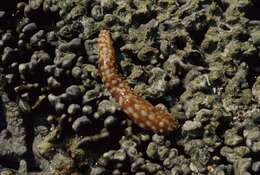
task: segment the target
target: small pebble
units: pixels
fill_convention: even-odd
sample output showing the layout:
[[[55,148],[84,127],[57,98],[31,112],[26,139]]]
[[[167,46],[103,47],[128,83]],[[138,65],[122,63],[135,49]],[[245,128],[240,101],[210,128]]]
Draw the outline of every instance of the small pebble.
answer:
[[[116,123],[117,125],[116,121],[117,121],[115,117],[113,116],[109,116],[104,120],[104,124],[105,128],[110,129],[116,128]]]
[[[74,131],[78,133],[81,129],[86,127],[91,126],[92,123],[90,119],[86,116],[82,116],[78,118],[73,122],[72,127]]]
[[[69,86],[66,90],[66,93],[69,97],[74,98],[78,98],[81,94],[81,90],[79,86],[75,85],[73,85]]]
[[[80,109],[80,105],[76,104],[70,104],[67,110],[68,114],[73,115],[78,114],[79,113],[81,108]]]
[[[24,32],[26,34],[33,34],[33,31],[34,33],[37,29],[37,27],[36,23],[30,23],[26,25],[25,25],[23,29],[22,28],[22,32]]]

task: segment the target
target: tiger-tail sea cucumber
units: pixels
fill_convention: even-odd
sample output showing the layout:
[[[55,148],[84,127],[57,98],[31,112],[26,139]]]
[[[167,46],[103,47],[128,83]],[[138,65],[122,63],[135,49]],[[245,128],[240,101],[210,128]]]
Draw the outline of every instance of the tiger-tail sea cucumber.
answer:
[[[149,102],[138,96],[134,94],[127,82],[121,77],[117,70],[115,62],[115,51],[113,47],[113,42],[111,38],[108,30],[101,30],[98,39],[98,45],[97,45],[99,52],[98,65],[102,80],[105,85],[119,104],[121,108],[128,116],[135,123],[139,126],[146,129],[150,129],[156,132],[163,133],[167,132],[172,131],[178,128],[178,122],[176,118],[171,116],[171,114],[164,110],[154,106]]]

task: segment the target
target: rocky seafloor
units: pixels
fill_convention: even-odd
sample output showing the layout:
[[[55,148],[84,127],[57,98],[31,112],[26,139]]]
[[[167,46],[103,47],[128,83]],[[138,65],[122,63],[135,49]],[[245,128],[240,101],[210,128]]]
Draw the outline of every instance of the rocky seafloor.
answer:
[[[0,161],[0,175],[24,174],[41,175],[165,175],[260,175],[260,4],[259,0],[16,0],[1,0],[0,5]],[[179,121],[181,127],[172,133],[158,134],[140,128],[130,121],[104,86],[98,71],[96,41],[99,31],[103,28],[110,29],[116,51],[116,58],[119,71],[128,82],[135,93],[156,105],[165,106]]]

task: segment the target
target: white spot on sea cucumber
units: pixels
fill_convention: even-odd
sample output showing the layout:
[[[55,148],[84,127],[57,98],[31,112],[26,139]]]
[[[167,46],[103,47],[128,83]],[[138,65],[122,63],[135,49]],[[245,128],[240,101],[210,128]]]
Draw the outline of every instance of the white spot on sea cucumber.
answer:
[[[109,70],[108,72],[107,70],[105,76],[109,79],[115,75]]]
[[[127,112],[131,114],[135,113],[134,112],[134,109],[130,106],[126,108]]]
[[[149,114],[144,110],[141,110],[140,112],[143,117],[145,117]]]
[[[161,128],[165,127],[165,124],[162,120],[161,122],[160,120],[159,125]]]
[[[141,108],[142,107],[138,104],[134,104],[135,109],[140,110]]]
[[[155,116],[153,113],[149,112],[148,117],[149,120],[154,120]]]
[[[151,121],[146,121],[146,125],[150,127],[152,126],[152,125]]]
[[[107,56],[109,52],[109,49],[107,47],[103,47],[102,51],[103,49],[103,54]]]
[[[112,83],[113,87],[114,86],[119,82],[115,79],[113,79],[111,83]]]
[[[112,87],[110,91],[112,92],[110,93],[116,93],[117,89],[116,87]]]
[[[123,100],[124,100],[122,96],[119,96],[119,104],[122,105],[123,104]]]
[[[120,83],[119,82],[118,87],[123,88],[124,88],[125,84],[124,86],[124,83]]]
[[[110,87],[110,83],[105,81],[103,82],[105,82],[105,86],[108,87]]]
[[[145,128],[145,125],[142,123],[138,123],[141,128]]]
[[[139,118],[139,114],[135,112],[132,113],[132,114],[134,118],[138,119]]]
[[[107,64],[103,64],[103,68],[105,71],[105,75],[108,75],[109,71],[110,73],[109,65]]]
[[[107,69],[103,67],[104,69],[104,76],[107,76],[111,74],[111,73],[110,69]]]

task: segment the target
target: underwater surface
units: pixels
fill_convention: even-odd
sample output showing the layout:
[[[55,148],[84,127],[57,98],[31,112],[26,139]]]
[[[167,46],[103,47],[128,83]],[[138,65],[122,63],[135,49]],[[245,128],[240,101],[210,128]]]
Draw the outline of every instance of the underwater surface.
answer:
[[[5,0],[1,0],[0,6],[0,175],[29,175],[260,175],[260,0]],[[149,128],[143,129],[141,122],[147,122],[142,117],[137,121],[133,121],[123,109],[121,102],[115,99],[116,93],[112,93],[103,80],[107,74],[101,74],[99,62],[100,54],[97,45],[99,32],[104,29],[108,30],[113,41],[115,68],[129,86],[132,93],[150,103],[154,108],[169,113],[171,118],[179,122],[179,126],[170,131],[161,133]],[[112,84],[120,91],[120,84]],[[161,125],[159,120],[155,125]]]

